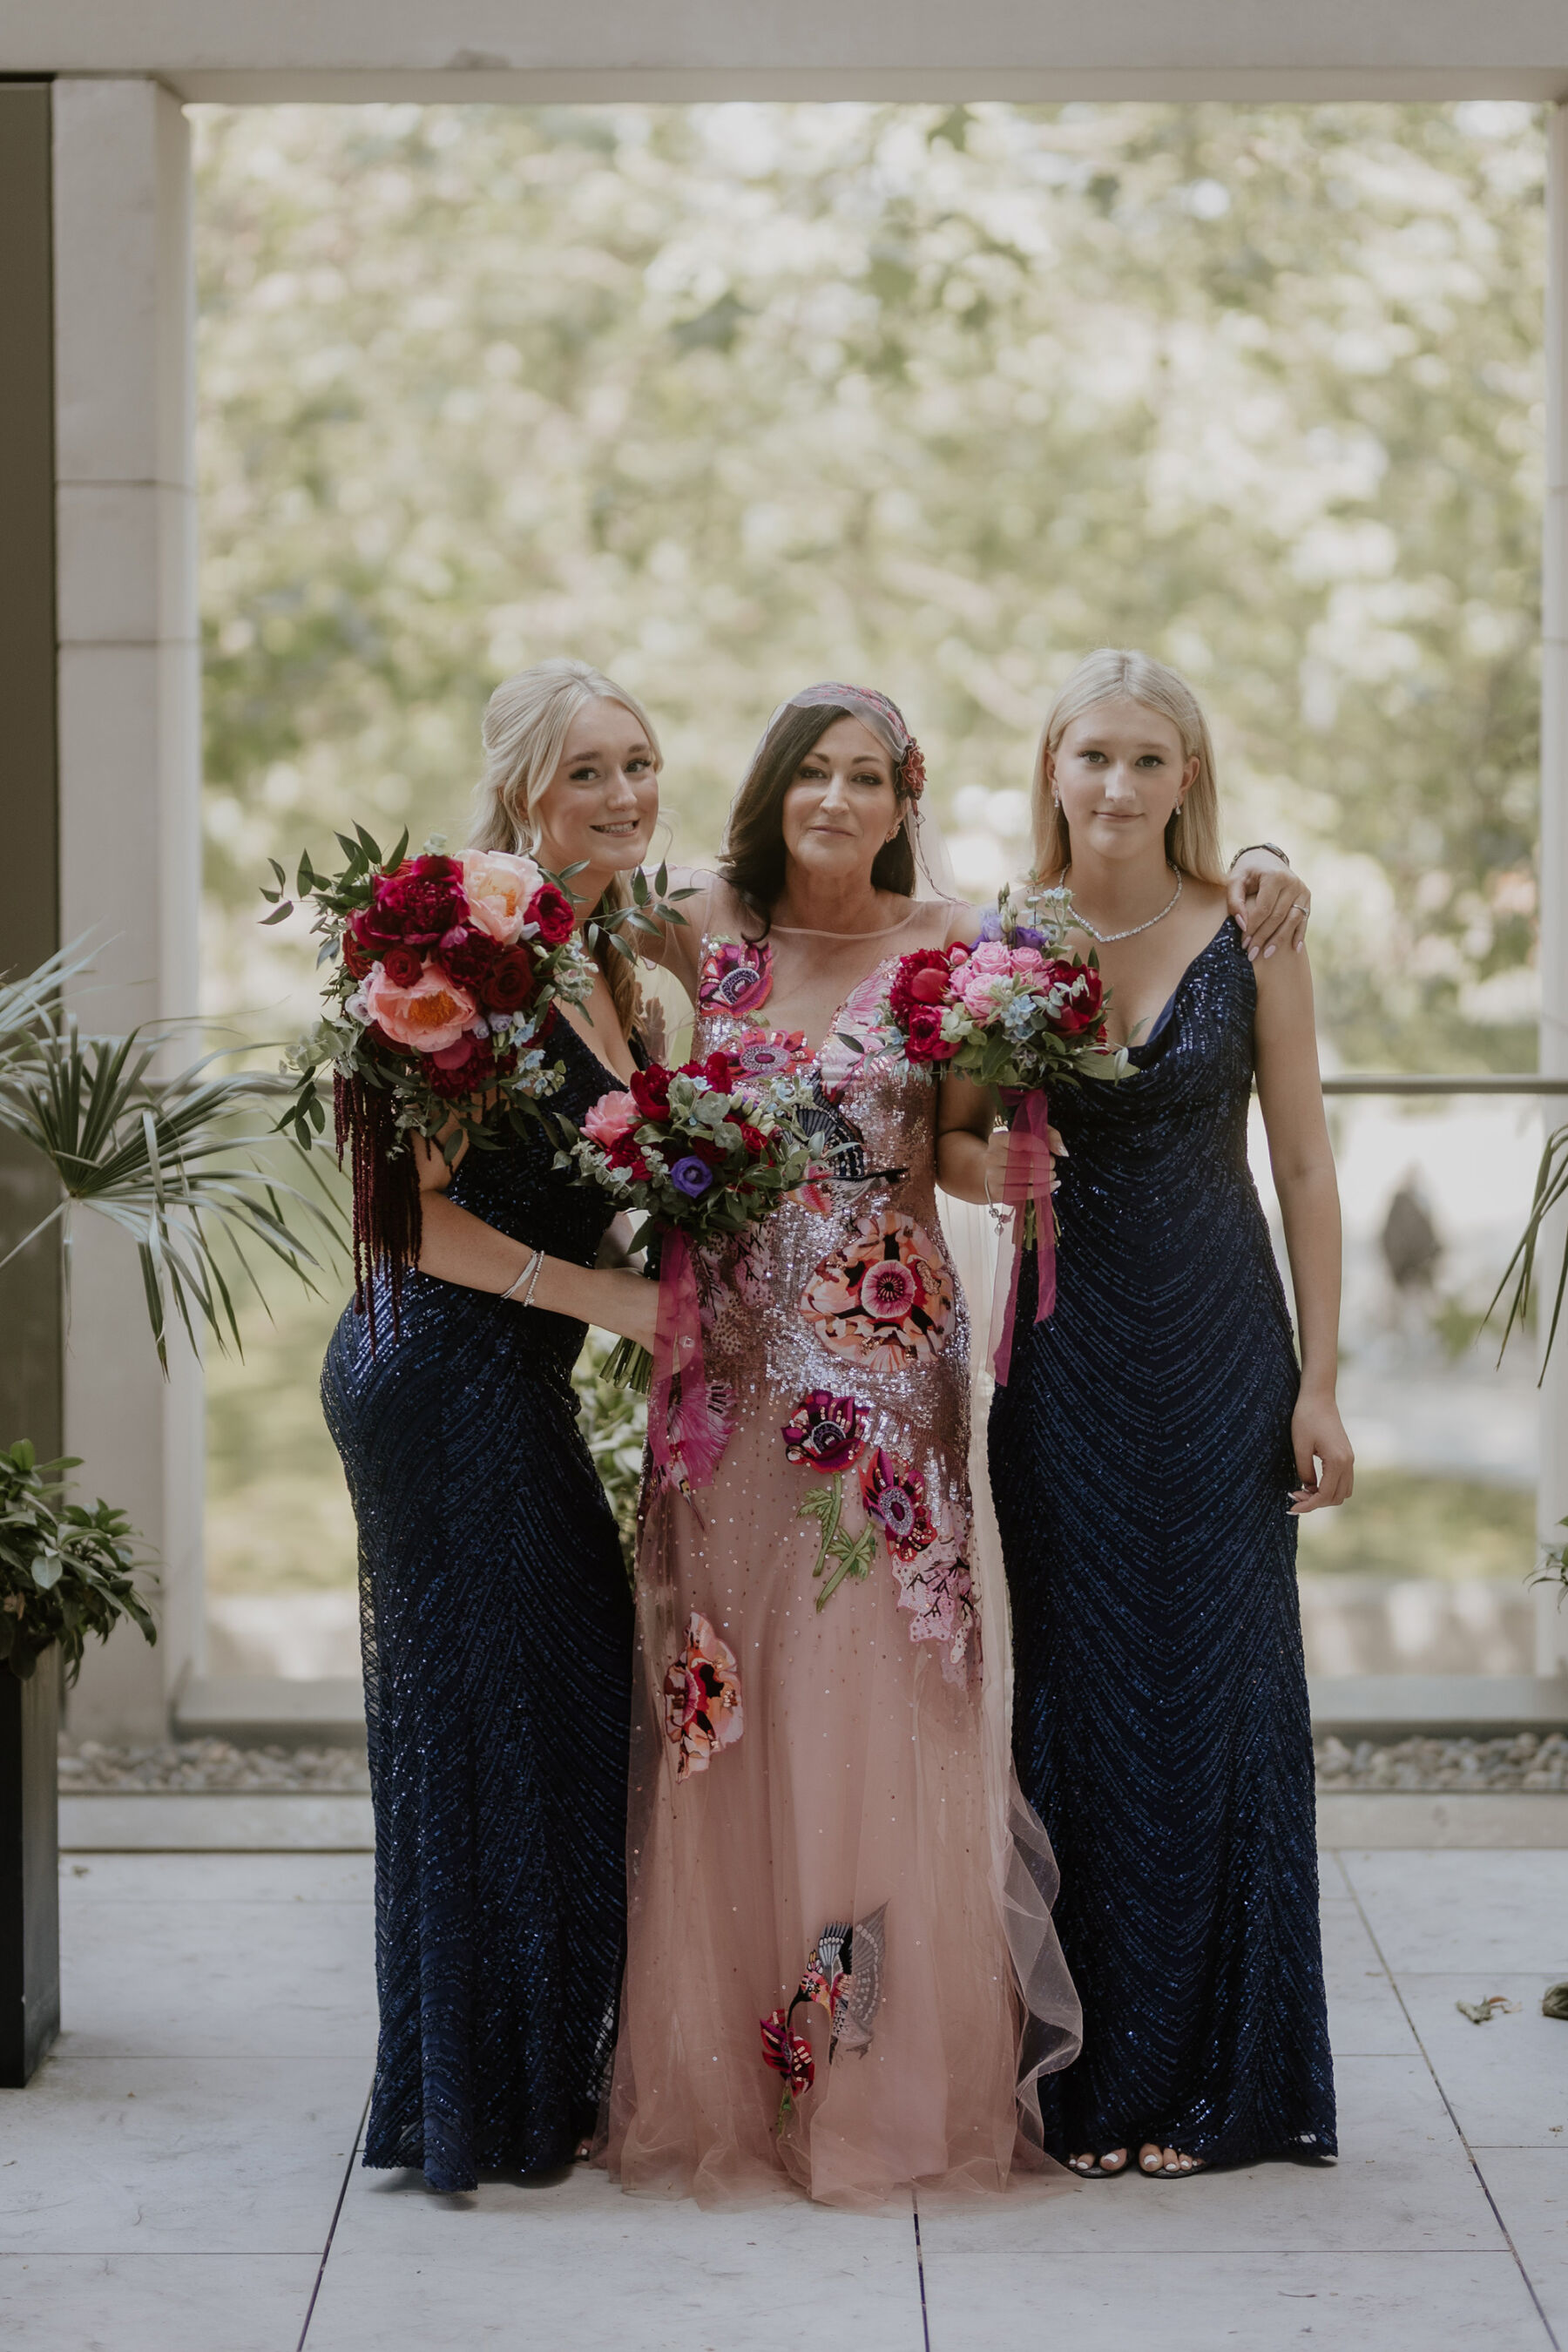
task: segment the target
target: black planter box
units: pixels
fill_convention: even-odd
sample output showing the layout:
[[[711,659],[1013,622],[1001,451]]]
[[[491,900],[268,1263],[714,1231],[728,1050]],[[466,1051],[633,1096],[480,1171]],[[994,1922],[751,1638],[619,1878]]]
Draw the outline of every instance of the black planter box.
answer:
[[[58,1754],[60,1680],[58,1654],[52,1650],[40,1658],[34,1675],[25,1683],[0,1666],[0,2087],[25,2087],[53,2043],[59,2031]]]

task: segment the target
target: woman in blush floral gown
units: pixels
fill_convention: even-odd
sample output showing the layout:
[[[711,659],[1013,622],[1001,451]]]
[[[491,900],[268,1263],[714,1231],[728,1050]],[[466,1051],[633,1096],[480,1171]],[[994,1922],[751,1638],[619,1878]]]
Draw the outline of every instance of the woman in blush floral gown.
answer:
[[[625,2187],[720,2203],[792,2186],[824,2202],[869,2207],[910,2185],[1001,2190],[1020,2157],[1039,2166],[1037,2077],[1077,2050],[1077,2004],[1049,1926],[1054,1874],[1043,1838],[985,1767],[981,1709],[981,1636],[969,1560],[969,1325],[935,1213],[936,1081],[878,1054],[873,1009],[890,959],[973,932],[970,909],[913,894],[921,761],[897,710],[879,697],[832,685],[807,690],[776,713],[732,811],[721,879],[710,879],[689,933],[666,938],[697,999],[696,1053],[723,1048],[754,1075],[792,1066],[814,1080],[817,1131],[837,1171],[703,1271],[705,1375],[727,1390],[734,1427],[709,1483],[649,1494],[642,1548],[629,1836],[628,1959],[611,2111],[609,2163]]]

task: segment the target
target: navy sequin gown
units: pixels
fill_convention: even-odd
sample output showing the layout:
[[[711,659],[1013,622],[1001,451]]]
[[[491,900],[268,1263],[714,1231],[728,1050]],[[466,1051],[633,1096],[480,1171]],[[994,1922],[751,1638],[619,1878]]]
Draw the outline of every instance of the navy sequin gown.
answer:
[[[1288,1493],[1297,1484],[1289,1432],[1300,1379],[1285,1298],[1246,1156],[1257,982],[1229,920],[1186,971],[1121,1086],[1061,1089],[1049,1107],[1071,1155],[1060,1165],[1058,1291],[1053,1318],[1034,1326],[1033,1260],[1026,1263],[1011,1378],[993,1406],[989,1448],[1014,1619],[1016,1759],[1023,1790],[1044,1818],[1063,1874],[1055,1923],[1084,2008],[1084,2053],[1072,2068],[1043,2082],[1048,2146],[1059,2156],[1158,2142],[1218,2165],[1336,2151],[1334,2105],[1320,1946],[1312,1755]]]
[[[376,1955],[381,2031],[364,2163],[420,2168],[432,2189],[469,2189],[479,2169],[521,2172],[563,2164],[595,2126],[614,2042],[625,1924],[625,1833],[634,1612],[614,1521],[577,1423],[571,1373],[586,1332],[580,1323],[416,1273],[405,1280],[398,1339],[383,1297],[374,1357],[364,1318],[345,1311],[324,1360],[322,1402],[346,1470],[359,1529],[366,1711],[376,1840]],[[568,1261],[592,1264],[609,1217],[602,1198],[550,1174],[552,1145],[537,1127],[502,1150],[468,1154],[448,1195],[496,1228]],[[616,1080],[564,1022],[565,1085],[552,1103],[576,1120]]]

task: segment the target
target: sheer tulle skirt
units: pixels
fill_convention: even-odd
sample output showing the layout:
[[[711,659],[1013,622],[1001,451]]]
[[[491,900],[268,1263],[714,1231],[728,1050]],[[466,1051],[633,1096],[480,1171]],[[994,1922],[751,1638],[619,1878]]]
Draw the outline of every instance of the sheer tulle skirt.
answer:
[[[1017,2165],[1042,2170],[1033,2075],[1075,2054],[1078,2007],[1048,1921],[1055,1871],[1038,1822],[997,1802],[984,1748],[978,1678],[946,1679],[936,1644],[913,1643],[885,1559],[816,1608],[816,1528],[794,1517],[799,1489],[784,1469],[775,1429],[757,1424],[736,1431],[713,1486],[700,1496],[706,1537],[684,1497],[659,1496],[645,1531],[632,1768],[628,1962],[610,2117],[609,2164],[626,2188],[727,2203],[794,2184],[822,2202],[871,2208],[915,2180],[932,2189],[1001,2190]],[[824,1928],[881,1916],[881,1983],[868,2049],[830,2048],[827,2011],[810,2000],[795,2006],[789,2027],[809,2042],[815,2079],[780,2115],[785,2082],[763,2059],[763,2021],[790,2005]],[[682,1778],[666,1725],[665,1676],[696,1612],[708,1620],[736,1660],[743,1729]]]

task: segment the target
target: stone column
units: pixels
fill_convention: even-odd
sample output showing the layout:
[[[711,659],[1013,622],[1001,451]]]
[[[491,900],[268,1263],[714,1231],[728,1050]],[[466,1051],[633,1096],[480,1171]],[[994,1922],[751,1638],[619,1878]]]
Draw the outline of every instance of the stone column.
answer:
[[[150,79],[58,80],[53,87],[61,933],[68,941],[91,930],[101,942],[95,973],[76,987],[73,1003],[85,1026],[112,1030],[196,1012],[200,859],[191,202],[188,133],[178,100]],[[69,1708],[76,1732],[101,1738],[160,1738],[175,1687],[199,1652],[203,1481],[201,1371],[182,1337],[171,1340],[171,1379],[157,1370],[133,1247],[100,1218],[76,1219],[64,1379],[66,1450],[83,1458],[81,1483],[125,1507],[163,1557],[158,1650],[122,1626],[102,1653],[90,1654]]]
[[[1540,1065],[1542,1074],[1568,1077],[1568,105],[1552,108],[1549,120],[1546,458],[1546,503],[1544,530],[1542,740],[1541,934],[1542,1008]],[[1562,1542],[1561,1520],[1568,1514],[1568,1331],[1562,1327],[1541,1392],[1538,1527],[1542,1541]],[[1557,1674],[1568,1664],[1568,1603],[1560,1610],[1551,1590],[1538,1591],[1537,1672]],[[1559,1213],[1547,1237],[1542,1264],[1553,1279],[1568,1234],[1568,1218]],[[1568,1099],[1544,1097],[1545,1123],[1549,1129],[1568,1118]],[[1542,1336],[1550,1316],[1552,1283],[1542,1292]]]

